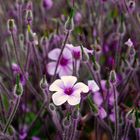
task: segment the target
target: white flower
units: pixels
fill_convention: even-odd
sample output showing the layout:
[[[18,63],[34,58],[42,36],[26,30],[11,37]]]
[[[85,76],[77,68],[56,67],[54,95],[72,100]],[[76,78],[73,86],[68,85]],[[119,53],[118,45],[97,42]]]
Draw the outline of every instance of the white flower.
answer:
[[[87,93],[89,90],[88,86],[81,82],[76,83],[77,79],[75,76],[62,76],[61,79],[58,79],[51,84],[49,88],[50,91],[54,91],[56,92],[52,95],[52,99],[54,103],[54,104],[58,106],[61,105],[67,101],[70,105],[75,105],[79,104],[81,99],[81,95],[80,95],[83,91],[83,93]]]
[[[88,83],[89,90],[93,91],[91,92],[95,92],[99,91],[100,88],[99,87],[95,81],[93,80],[89,80]]]

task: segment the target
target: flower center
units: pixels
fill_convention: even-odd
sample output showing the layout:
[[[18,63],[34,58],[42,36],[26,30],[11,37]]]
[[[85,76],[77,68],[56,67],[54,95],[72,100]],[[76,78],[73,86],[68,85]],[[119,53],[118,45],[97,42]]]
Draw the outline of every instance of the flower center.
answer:
[[[80,54],[81,56],[80,51],[76,52],[75,50],[73,53],[73,57],[76,59],[80,59]]]
[[[73,89],[71,88],[66,88],[64,92],[66,93],[64,94],[71,95],[73,93]]]
[[[63,57],[60,59],[60,65],[65,66],[68,64],[68,59],[67,59]]]

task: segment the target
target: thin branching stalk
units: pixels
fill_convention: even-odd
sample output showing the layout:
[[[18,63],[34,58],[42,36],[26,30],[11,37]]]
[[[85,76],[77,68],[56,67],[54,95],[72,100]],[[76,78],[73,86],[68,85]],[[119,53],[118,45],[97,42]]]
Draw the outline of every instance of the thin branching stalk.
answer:
[[[13,109],[9,117],[5,127],[3,131],[4,135],[5,134],[11,123],[12,122],[15,115],[19,106],[20,101],[21,97],[19,96],[17,96]]]
[[[127,138],[130,128],[130,123],[131,122],[127,121],[125,127],[124,136],[123,140],[127,140]]]
[[[46,104],[46,102],[45,100],[37,114],[36,115],[34,119],[29,127],[27,131],[27,135],[28,135],[30,131],[31,131],[39,117],[43,112],[45,108]]]
[[[114,97],[114,101],[115,115],[115,129],[114,140],[118,140],[119,128],[119,121],[118,110],[118,106],[117,102],[118,104],[117,100],[117,96],[116,89],[114,84],[112,84],[113,88]]]
[[[55,69],[53,78],[52,79],[53,82],[56,77],[58,66],[63,52],[68,39],[70,32],[69,30],[68,30],[66,35],[65,38],[63,45],[61,49],[61,51],[58,58]]]

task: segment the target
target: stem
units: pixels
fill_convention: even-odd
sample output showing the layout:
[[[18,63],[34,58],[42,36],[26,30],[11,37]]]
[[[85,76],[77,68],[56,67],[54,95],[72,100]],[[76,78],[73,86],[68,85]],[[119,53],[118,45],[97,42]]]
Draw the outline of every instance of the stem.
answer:
[[[32,44],[33,48],[33,50],[37,63],[39,69],[40,77],[42,76],[41,70],[41,66],[39,60],[36,50],[35,46],[36,45]]]
[[[30,59],[30,43],[28,43],[27,49],[27,53],[25,66],[25,71],[28,71]]]
[[[130,122],[128,122],[130,121],[126,122],[125,129],[124,136],[123,140],[126,140],[127,138],[130,127]]]
[[[3,117],[4,124],[6,121],[6,117],[5,113],[4,106],[1,94],[0,95],[0,100],[1,110]]]
[[[75,138],[77,125],[77,120],[73,120],[72,131],[71,129],[72,132],[70,138],[70,140],[74,140]]]
[[[8,47],[7,43],[5,46],[6,54],[7,52],[7,57],[9,64],[11,72],[12,78],[13,76],[13,74],[11,61],[10,55],[7,47]]]
[[[34,126],[39,117],[44,110],[44,108],[46,105],[46,101],[44,101],[44,103],[42,105],[35,118],[32,122],[28,130],[27,131],[27,137],[29,133]]]
[[[115,104],[114,102],[115,107],[114,105],[115,109],[115,131],[114,140],[118,140],[119,126],[119,121],[118,110],[117,99],[116,90],[114,84],[112,84],[113,87],[114,99]]]
[[[11,32],[11,34],[14,46],[15,56],[18,64],[21,68],[20,62],[18,56],[18,54],[16,44],[13,32]]]
[[[70,32],[71,31],[67,31],[66,37],[65,38],[64,43],[62,47],[61,51],[59,55],[58,60],[56,64],[54,75],[52,79],[52,81],[54,81],[56,77],[58,67],[62,54],[64,49],[69,36]]]
[[[18,96],[16,99],[16,101],[14,105],[14,107],[9,117],[5,127],[3,131],[4,135],[5,134],[10,125],[13,120],[14,117],[16,113],[20,102],[20,98],[22,97]]]
[[[20,67],[20,68],[25,79],[26,81],[27,79],[28,84],[27,84],[29,88],[30,91],[36,96],[38,97],[36,98],[42,100],[42,98],[38,93],[34,87],[33,87],[31,83],[26,77],[24,73],[24,71],[21,66],[20,62],[18,58],[17,48],[16,45],[13,32],[11,32],[12,37],[14,45],[15,53],[17,62]]]

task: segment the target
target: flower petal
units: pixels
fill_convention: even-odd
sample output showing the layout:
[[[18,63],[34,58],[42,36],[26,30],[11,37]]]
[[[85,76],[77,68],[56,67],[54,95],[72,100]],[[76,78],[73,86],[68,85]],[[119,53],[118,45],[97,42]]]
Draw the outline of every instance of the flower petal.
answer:
[[[65,67],[60,66],[59,77],[65,76],[68,75],[72,75],[73,72],[72,71],[69,67],[65,66]]]
[[[61,50],[57,48],[52,50],[48,53],[48,57],[53,60],[58,60],[59,55]]]
[[[73,76],[62,76],[61,78],[66,88],[67,87],[73,87],[73,86],[77,80],[77,77]]]
[[[102,102],[103,104],[103,99],[100,93],[101,92],[97,92],[93,95],[93,99],[94,101],[97,106],[101,106]]]
[[[66,47],[63,51],[63,54],[62,54],[64,58],[69,59],[73,58],[72,57],[71,51],[67,48]]]
[[[57,92],[53,94],[52,97],[53,103],[58,106],[61,105],[67,101],[68,97],[68,95],[67,95],[62,92]]]
[[[47,64],[47,71],[50,75],[54,75],[55,70],[56,66],[56,62],[51,62]],[[57,72],[58,74],[59,69],[58,67]]]
[[[58,79],[59,80],[56,80],[50,85],[49,90],[52,91],[62,91],[64,88],[64,84],[62,80]]]
[[[82,92],[87,93],[89,90],[88,86],[81,82],[80,82],[76,84],[75,83],[74,90],[80,90]]]
[[[99,110],[98,114],[101,119],[104,119],[107,115],[106,110],[105,112],[104,108],[101,107]]]
[[[68,101],[69,104],[71,105],[75,105],[79,104],[81,99],[80,94],[81,93],[77,94],[79,93],[75,94],[73,94],[69,96]]]
[[[95,92],[99,91],[99,87],[94,80],[90,80],[88,81],[88,85],[89,89],[93,92]]]

